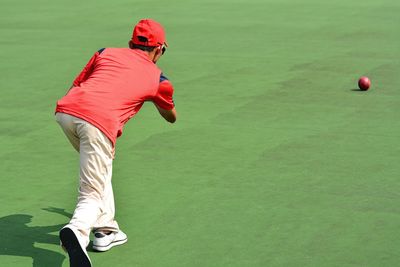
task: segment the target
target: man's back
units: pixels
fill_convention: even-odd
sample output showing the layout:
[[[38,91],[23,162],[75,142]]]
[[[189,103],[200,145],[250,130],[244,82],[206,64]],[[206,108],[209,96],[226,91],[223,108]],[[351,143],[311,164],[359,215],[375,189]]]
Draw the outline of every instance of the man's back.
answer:
[[[124,124],[139,111],[145,101],[154,99],[158,93],[159,89],[161,71],[148,57],[146,53],[138,49],[120,48],[108,48],[100,50],[93,56],[79,76],[75,80],[73,86],[66,96],[58,101],[56,112],[66,113],[80,118],[89,122],[101,130],[114,144],[117,137],[121,135]]]

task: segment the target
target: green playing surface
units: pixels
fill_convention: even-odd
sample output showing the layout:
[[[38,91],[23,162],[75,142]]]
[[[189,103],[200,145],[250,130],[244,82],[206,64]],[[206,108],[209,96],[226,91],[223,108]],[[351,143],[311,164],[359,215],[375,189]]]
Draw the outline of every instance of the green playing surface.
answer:
[[[126,47],[134,24],[141,18],[152,17],[165,25],[170,48],[158,64],[175,85],[175,100],[179,116],[176,125],[166,124],[149,102],[126,126],[123,135],[118,141],[113,180],[117,207],[117,221],[129,237],[128,243],[105,253],[89,252],[94,266],[181,267],[389,267],[400,266],[400,145],[400,2],[396,0],[327,0],[244,0],[98,1],[2,0],[0,7],[0,110],[1,180],[0,195],[0,266],[67,267],[68,259],[58,245],[57,230],[67,222],[76,202],[78,179],[78,157],[53,118],[55,102],[64,95],[74,78],[94,52],[103,47]],[[367,93],[356,90],[358,76],[369,76],[373,86]]]

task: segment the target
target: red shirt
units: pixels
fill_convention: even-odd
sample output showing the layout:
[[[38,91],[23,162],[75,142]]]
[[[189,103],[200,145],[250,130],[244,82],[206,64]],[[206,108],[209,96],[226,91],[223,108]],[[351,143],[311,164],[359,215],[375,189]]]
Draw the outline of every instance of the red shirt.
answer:
[[[95,53],[86,66],[73,82],[73,86],[67,94],[57,102],[56,112],[66,113],[77,117],[87,121],[95,126],[105,134],[115,146],[116,138],[122,135],[123,125],[140,110],[145,101],[153,101],[163,109],[170,110],[174,108],[173,95],[173,87],[167,78],[163,75],[161,71],[148,57],[146,53],[138,49],[122,48],[108,48],[102,49]]]

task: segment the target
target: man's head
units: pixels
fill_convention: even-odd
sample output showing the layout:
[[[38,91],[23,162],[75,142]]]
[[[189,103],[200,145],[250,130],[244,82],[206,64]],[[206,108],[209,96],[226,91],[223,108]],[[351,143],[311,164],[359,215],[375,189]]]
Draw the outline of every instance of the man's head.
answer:
[[[143,19],[138,22],[133,31],[132,37],[128,44],[131,49],[139,49],[145,51],[149,54],[150,59],[155,63],[160,58],[165,51],[167,46],[164,29],[161,24],[151,19]]]

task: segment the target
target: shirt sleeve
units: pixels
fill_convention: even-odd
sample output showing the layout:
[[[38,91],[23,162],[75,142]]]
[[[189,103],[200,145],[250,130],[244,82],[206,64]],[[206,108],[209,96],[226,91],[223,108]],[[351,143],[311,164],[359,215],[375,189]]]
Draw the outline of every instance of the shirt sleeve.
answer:
[[[73,83],[73,86],[78,86],[83,82],[88,79],[89,75],[90,76],[94,69],[95,65],[95,63],[99,55],[103,52],[104,48],[98,51],[93,55],[84,68],[81,72],[75,79]]]
[[[161,108],[167,110],[172,110],[175,106],[173,99],[174,88],[170,81],[161,73],[160,77],[160,81],[159,88],[157,92],[157,93],[153,99],[154,103],[158,105]]]

